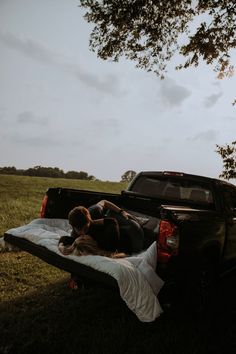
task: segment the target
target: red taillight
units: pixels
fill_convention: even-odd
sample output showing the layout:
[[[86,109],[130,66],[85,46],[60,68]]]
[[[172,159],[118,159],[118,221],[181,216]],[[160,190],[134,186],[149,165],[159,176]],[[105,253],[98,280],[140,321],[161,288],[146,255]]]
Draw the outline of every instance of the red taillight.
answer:
[[[165,171],[164,170],[163,175],[172,176],[182,176],[180,177],[184,176],[184,173],[180,172],[169,171]]]
[[[159,232],[159,236],[157,244],[157,256],[158,262],[165,263],[169,260],[171,256],[176,255],[178,254],[179,240],[179,235],[177,226],[172,223],[168,221],[162,220],[160,223]]]
[[[43,218],[45,217],[46,205],[47,205],[48,197],[49,196],[45,195],[42,201],[42,203],[40,211],[40,217]]]

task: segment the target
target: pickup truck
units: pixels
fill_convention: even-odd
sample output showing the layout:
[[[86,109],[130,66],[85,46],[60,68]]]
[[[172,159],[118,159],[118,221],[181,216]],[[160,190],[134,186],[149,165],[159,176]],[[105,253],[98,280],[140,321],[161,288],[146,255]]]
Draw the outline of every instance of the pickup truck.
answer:
[[[219,274],[226,272],[236,265],[236,186],[222,180],[176,172],[153,172],[139,172],[125,190],[118,194],[95,192],[62,188],[50,188],[47,192],[43,201],[41,211],[41,217],[52,218],[66,218],[70,210],[77,205],[83,205],[87,207],[103,199],[111,201],[137,217],[141,221],[145,237],[145,248],[157,240],[157,272],[165,280],[166,284],[175,286],[183,282],[195,284],[201,290],[213,282]]]
[[[150,171],[138,173],[125,190],[119,194],[96,192],[63,188],[49,188],[42,202],[41,213],[41,218],[67,218],[70,210],[74,207],[80,205],[88,207],[103,199],[109,200],[135,216],[142,225],[145,238],[144,249],[149,247],[155,240],[157,245],[157,273],[165,282],[164,290],[174,293],[180,284],[189,285],[195,294],[205,294],[210,287],[216,280],[219,275],[229,271],[236,265],[236,186],[221,180],[178,172],[155,172]],[[93,270],[91,269],[85,273],[81,266],[81,278],[93,279]],[[96,274],[96,279],[103,281],[103,274]],[[76,272],[80,277],[80,271],[77,267]]]

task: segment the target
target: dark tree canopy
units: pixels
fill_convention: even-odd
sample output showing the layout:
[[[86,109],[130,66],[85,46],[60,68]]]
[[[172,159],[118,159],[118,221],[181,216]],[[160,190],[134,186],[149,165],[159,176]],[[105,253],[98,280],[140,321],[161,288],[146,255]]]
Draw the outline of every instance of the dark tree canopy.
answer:
[[[25,169],[27,170],[21,169],[15,169],[17,168],[13,166],[11,167],[6,166],[4,167],[0,167],[0,174],[22,175],[27,176],[45,177],[60,178],[76,179],[87,180],[96,180],[95,176],[90,175],[89,176],[87,172],[81,171],[80,172],[74,171],[69,171],[65,173],[65,172],[57,167],[52,167],[34,166],[36,167]]]
[[[230,144],[226,144],[225,146],[221,146],[217,145],[217,153],[219,153],[223,160],[223,171],[220,176],[220,177],[230,180],[228,179],[236,178],[236,141],[235,141]]]
[[[136,62],[137,67],[143,68],[149,71],[153,71],[162,77],[166,70],[166,65],[173,55],[178,52],[186,57],[185,62],[177,68],[186,68],[190,66],[197,66],[202,59],[208,64],[213,64],[220,78],[232,74],[233,68],[230,63],[230,50],[236,47],[236,11],[235,0],[134,0],[80,0],[81,7],[86,9],[85,19],[94,25],[90,39],[90,47],[101,59],[112,59],[116,62],[123,56]],[[198,20],[198,25],[191,25],[194,19]]]

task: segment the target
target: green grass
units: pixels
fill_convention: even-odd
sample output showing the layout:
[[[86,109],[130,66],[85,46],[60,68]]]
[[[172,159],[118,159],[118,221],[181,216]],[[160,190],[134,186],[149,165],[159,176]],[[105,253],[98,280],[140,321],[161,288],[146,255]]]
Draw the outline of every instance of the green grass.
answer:
[[[47,178],[22,176],[0,175],[0,237],[7,230],[27,223],[38,217],[42,200],[46,191],[50,187],[63,187],[87,190],[95,191],[119,193],[123,189],[125,189],[126,183],[96,181],[76,180],[65,179]]]
[[[68,274],[52,266],[25,252],[1,252],[0,257],[0,354],[74,353],[85,354],[111,354],[120,353],[143,354],[147,353],[170,354],[232,354],[236,352],[235,334],[236,330],[236,291],[235,287],[236,273],[222,281],[209,308],[202,314],[198,314],[193,311],[187,310],[185,304],[170,311],[165,311],[163,315],[153,323],[141,323],[121,299],[118,294],[108,290],[92,287],[75,291],[68,289],[67,282],[69,278]],[[45,190],[51,186],[64,186],[84,189],[108,191],[114,192],[123,189],[124,185],[112,183],[98,182],[75,181],[41,178],[9,176],[0,176],[1,233],[12,227],[21,225],[38,216],[40,206]]]

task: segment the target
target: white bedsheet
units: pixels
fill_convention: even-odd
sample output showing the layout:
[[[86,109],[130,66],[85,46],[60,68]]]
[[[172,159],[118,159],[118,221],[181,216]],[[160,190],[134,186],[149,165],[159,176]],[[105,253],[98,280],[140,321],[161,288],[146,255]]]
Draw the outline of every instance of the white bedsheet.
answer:
[[[26,239],[38,245],[43,246],[52,251],[58,254],[62,257],[68,257],[73,260],[91,267],[97,270],[108,274],[114,277],[117,281],[122,298],[130,309],[136,314],[140,321],[147,322],[154,321],[163,312],[159,302],[157,296],[164,283],[160,277],[155,273],[156,265],[156,244],[155,242],[144,252],[135,256],[119,259],[113,259],[101,256],[74,256],[76,255],[63,256],[58,249],[58,241],[61,236],[66,235],[70,235],[71,229],[67,219],[36,219],[26,225],[8,230],[8,234]]]

